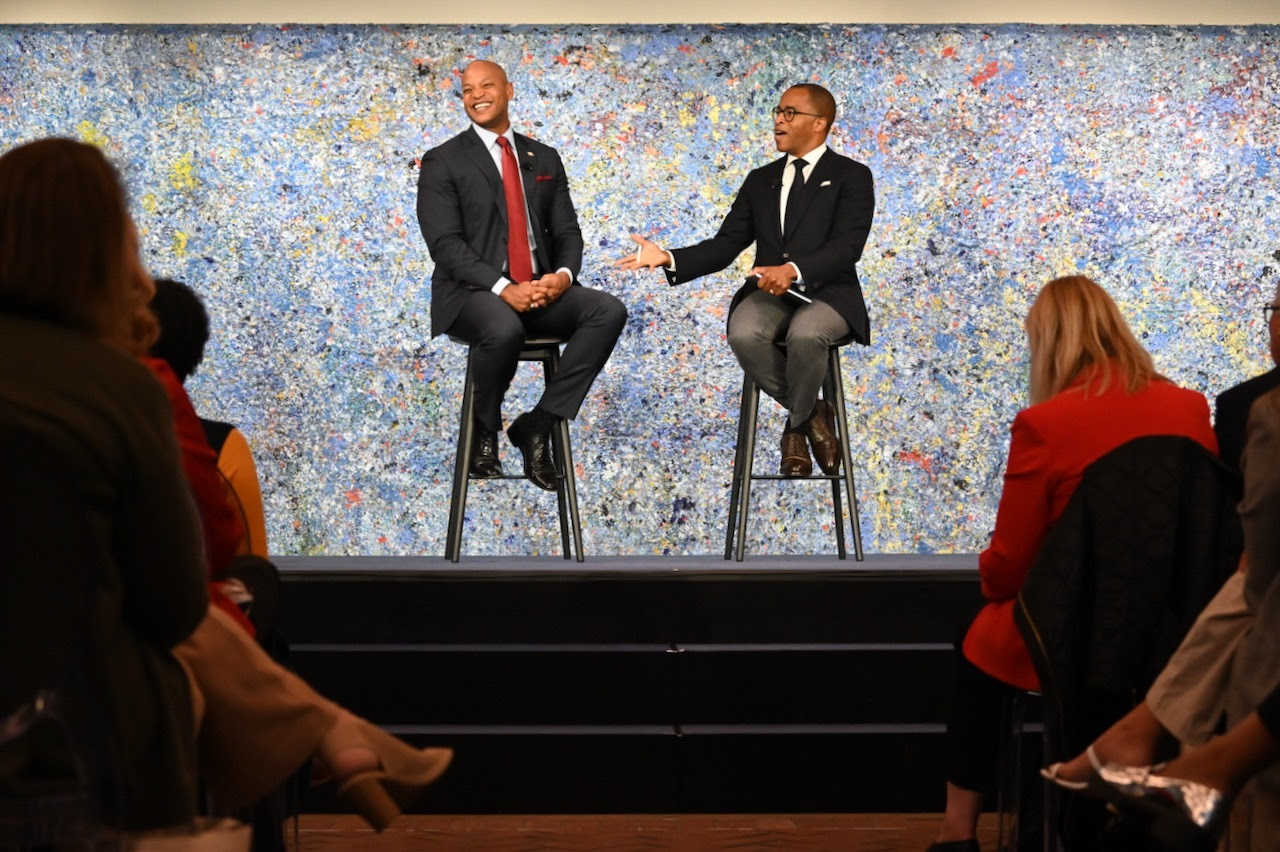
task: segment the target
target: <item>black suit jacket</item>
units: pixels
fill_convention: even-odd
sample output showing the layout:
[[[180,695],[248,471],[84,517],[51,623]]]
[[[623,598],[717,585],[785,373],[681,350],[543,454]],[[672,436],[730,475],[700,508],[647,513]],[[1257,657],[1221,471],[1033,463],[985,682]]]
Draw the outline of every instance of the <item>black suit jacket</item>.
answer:
[[[833,306],[848,322],[858,342],[869,344],[869,322],[855,266],[860,258],[874,215],[874,190],[872,173],[866,166],[827,148],[807,179],[796,211],[787,211],[788,229],[784,236],[779,221],[780,196],[786,157],[750,172],[715,237],[672,252],[676,270],[667,272],[669,282],[676,285],[726,268],[747,246],[756,243],[755,266],[772,266],[794,262],[802,272],[808,295]],[[730,311],[757,286],[749,281],[733,295]]]
[[[1259,397],[1280,386],[1280,366],[1235,386],[1216,396],[1214,426],[1219,446],[1219,454],[1224,463],[1234,470],[1238,470],[1245,442],[1246,425],[1251,407]]]
[[[420,227],[435,266],[432,281],[431,323],[433,336],[446,332],[461,309],[469,289],[490,290],[504,273],[507,257],[507,218],[501,175],[475,129],[469,128],[423,155],[420,172],[417,210]],[[582,260],[583,242],[562,161],[553,148],[517,133],[514,145],[535,238],[534,251],[542,274],[567,267],[577,285]]]

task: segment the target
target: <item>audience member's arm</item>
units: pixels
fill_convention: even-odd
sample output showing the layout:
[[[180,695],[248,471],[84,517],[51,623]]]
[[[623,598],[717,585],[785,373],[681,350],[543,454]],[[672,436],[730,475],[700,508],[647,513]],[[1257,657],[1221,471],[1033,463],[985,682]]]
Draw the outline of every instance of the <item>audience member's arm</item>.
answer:
[[[1049,525],[1051,497],[1047,479],[1049,454],[1044,442],[1023,411],[1013,422],[1011,443],[995,527],[990,544],[979,557],[979,565],[982,593],[987,599],[995,601],[1011,599],[1017,595],[1038,552]]]
[[[183,474],[168,401],[158,386],[148,382],[139,390],[131,432],[126,438],[134,449],[131,474],[118,498],[117,526],[111,547],[120,567],[123,590],[123,619],[145,639],[166,650],[184,640],[207,614],[208,590],[200,522]]]
[[[1273,391],[1261,397],[1254,403],[1249,417],[1243,458],[1244,492],[1239,507],[1245,542],[1245,558],[1249,567],[1245,590],[1254,604],[1273,580],[1280,567],[1280,391]]]

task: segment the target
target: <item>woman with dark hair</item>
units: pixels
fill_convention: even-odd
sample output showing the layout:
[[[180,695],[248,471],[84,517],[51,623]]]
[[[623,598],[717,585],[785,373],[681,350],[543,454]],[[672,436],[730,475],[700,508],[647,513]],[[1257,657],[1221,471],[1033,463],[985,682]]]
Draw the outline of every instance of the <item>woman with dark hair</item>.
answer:
[[[991,542],[978,558],[981,587],[987,602],[968,628],[955,659],[947,735],[947,791],[945,817],[931,852],[977,852],[976,829],[985,791],[994,786],[1001,708],[1009,691],[1039,690],[1039,680],[1013,617],[1016,598],[1050,527],[1066,507],[1087,466],[1123,444],[1147,435],[1182,435],[1217,453],[1207,402],[1199,392],[1179,388],[1156,373],[1151,356],[1141,347],[1113,301],[1099,285],[1085,276],[1070,276],[1049,281],[1033,303],[1025,322],[1030,352],[1030,405],[1015,417],[1000,503]]]
[[[147,307],[155,289],[138,256],[137,241],[117,175],[97,148],[70,140],[50,138],[18,147],[0,157],[0,416],[36,433],[63,455],[112,560],[111,571],[84,579],[99,584],[97,636],[113,666],[116,740],[130,774],[126,813],[111,816],[117,826],[142,829],[188,822],[196,804],[190,756],[198,743],[200,773],[218,806],[232,810],[258,799],[311,758],[337,783],[338,793],[376,828],[385,827],[408,799],[446,770],[453,752],[439,747],[417,750],[316,694],[307,684],[272,661],[226,611],[208,605],[201,525],[188,496],[174,433],[174,417],[160,385],[139,361],[155,338],[156,323]]]
[[[246,436],[232,424],[200,417],[200,421],[205,439],[215,454],[217,468],[227,487],[243,528],[236,554],[252,554],[263,559],[269,559],[264,511],[257,468]],[[203,360],[205,347],[210,335],[209,318],[201,299],[187,284],[164,278],[155,280],[155,292],[150,309],[160,323],[160,335],[149,351],[152,356],[166,362],[179,382],[184,385]]]

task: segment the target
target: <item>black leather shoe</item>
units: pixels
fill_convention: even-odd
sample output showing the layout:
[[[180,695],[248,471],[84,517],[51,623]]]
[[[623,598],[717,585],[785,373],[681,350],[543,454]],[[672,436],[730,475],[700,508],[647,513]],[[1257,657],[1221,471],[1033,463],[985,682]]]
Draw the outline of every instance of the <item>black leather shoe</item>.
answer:
[[[529,422],[529,415],[526,413],[517,418],[508,429],[508,435],[512,443],[523,455],[524,476],[538,487],[550,491],[555,491],[557,487],[557,474],[552,455],[550,434],[538,432]]]
[[[781,452],[780,475],[787,477],[808,477],[812,472],[812,462],[804,432],[797,430],[793,430],[788,427],[784,429],[781,441]]]
[[[814,457],[824,474],[832,475],[838,472],[841,463],[839,442],[834,431],[834,411],[832,406],[824,400],[818,399],[813,412],[803,427],[808,437]]]
[[[491,478],[503,476],[503,469],[498,455],[497,434],[476,426],[474,433],[470,474],[474,478]]]

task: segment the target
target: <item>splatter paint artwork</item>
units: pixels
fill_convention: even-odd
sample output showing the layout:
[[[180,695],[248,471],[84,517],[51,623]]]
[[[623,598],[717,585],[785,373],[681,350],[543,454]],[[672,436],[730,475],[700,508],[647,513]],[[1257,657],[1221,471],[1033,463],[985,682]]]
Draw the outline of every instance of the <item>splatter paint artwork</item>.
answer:
[[[1261,310],[1274,293],[1280,254],[1280,29],[1211,27],[713,25],[512,27],[372,26],[15,26],[0,28],[0,145],[60,134],[99,144],[123,172],[151,271],[187,281],[208,301],[215,335],[189,390],[202,414],[236,422],[252,442],[263,482],[273,553],[428,555],[443,552],[465,349],[429,332],[431,262],[415,219],[417,158],[466,126],[457,91],[460,67],[476,56],[503,63],[516,89],[511,109],[516,129],[560,149],[587,243],[582,280],[616,295],[630,308],[628,328],[572,428],[587,554],[717,554],[722,549],[741,377],[724,337],[727,302],[749,261],[682,287],[611,268],[636,230],[672,247],[713,235],[748,170],[773,159],[770,109],[789,84],[816,80],[840,103],[832,147],[870,166],[876,178],[877,214],[859,269],[871,317],[872,344],[842,354],[866,549],[877,553],[979,551],[993,524],[1012,418],[1026,400],[1027,356],[1021,321],[1038,287],[1053,276],[1082,271],[1108,288],[1167,376],[1211,396],[1269,366]],[[558,553],[555,498],[517,481],[474,484],[465,531],[467,553]],[[758,483],[749,534],[752,553],[830,552],[829,490],[811,483]],[[763,401],[757,467],[775,467],[782,409]],[[540,381],[536,368],[523,366],[507,399],[507,419],[533,404]],[[504,444],[507,467],[519,468],[519,454]]]

